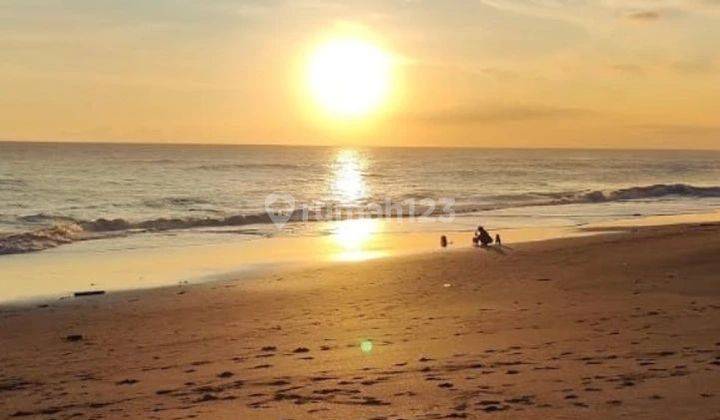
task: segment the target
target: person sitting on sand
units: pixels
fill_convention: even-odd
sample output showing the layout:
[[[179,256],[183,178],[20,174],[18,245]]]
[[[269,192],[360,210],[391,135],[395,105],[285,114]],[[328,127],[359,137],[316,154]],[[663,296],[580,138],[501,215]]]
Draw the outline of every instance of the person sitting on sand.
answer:
[[[486,247],[493,242],[493,240],[489,233],[481,226],[478,226],[473,242],[477,245],[479,241],[480,246]]]

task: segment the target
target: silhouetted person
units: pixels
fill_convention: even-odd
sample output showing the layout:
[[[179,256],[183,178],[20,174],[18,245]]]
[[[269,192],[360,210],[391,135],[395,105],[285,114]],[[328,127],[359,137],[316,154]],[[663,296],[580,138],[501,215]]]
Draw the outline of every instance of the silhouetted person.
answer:
[[[445,248],[446,246],[447,248],[448,242],[447,237],[444,235],[442,235],[440,239],[441,247]]]
[[[485,247],[492,243],[493,241],[492,237],[490,235],[482,226],[478,226],[478,228],[475,235],[474,241],[476,244],[480,242],[481,246]]]
[[[495,239],[495,243],[496,243],[498,247],[502,247],[502,243],[501,238],[499,234],[496,234]]]

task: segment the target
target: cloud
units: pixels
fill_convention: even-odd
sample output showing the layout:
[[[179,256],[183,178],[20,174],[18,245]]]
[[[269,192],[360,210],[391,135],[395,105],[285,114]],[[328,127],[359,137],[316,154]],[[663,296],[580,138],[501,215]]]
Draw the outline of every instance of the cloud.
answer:
[[[481,2],[489,6],[499,9],[520,12],[529,12],[541,10],[548,10],[552,9],[559,10],[570,7],[587,5],[589,2],[585,0],[481,0]]]
[[[688,74],[692,75],[715,74],[718,70],[718,66],[712,58],[700,58],[692,60],[677,61],[670,64],[671,69],[678,73],[688,75]]]
[[[658,11],[639,11],[637,12],[632,12],[626,15],[626,17],[633,20],[646,21],[655,21],[660,19],[661,15]]]
[[[584,19],[581,18],[582,13],[578,14],[578,11],[586,11],[593,6],[591,0],[480,0],[480,2],[497,10],[527,16],[533,16],[548,19],[560,20],[577,25],[584,26],[582,23]]]
[[[605,17],[619,17],[636,21],[653,22],[669,17],[678,16],[689,14],[714,15],[720,12],[720,0],[479,0],[484,4],[500,10],[521,14],[556,18],[590,26],[596,26],[598,21]]]
[[[716,137],[720,136],[720,126],[716,125],[662,124],[655,124],[653,125],[641,125],[630,127],[646,133],[665,136],[680,137],[705,137],[709,136]]]
[[[604,0],[605,7],[612,11],[616,14],[629,19],[633,19],[639,21],[656,21],[664,18],[671,17],[691,15],[701,15],[712,16],[720,12],[720,0]]]
[[[426,124],[447,125],[489,124],[551,119],[584,117],[594,112],[578,108],[569,108],[535,105],[518,105],[512,106],[498,105],[490,106],[465,107],[403,115],[402,119],[406,121]]]

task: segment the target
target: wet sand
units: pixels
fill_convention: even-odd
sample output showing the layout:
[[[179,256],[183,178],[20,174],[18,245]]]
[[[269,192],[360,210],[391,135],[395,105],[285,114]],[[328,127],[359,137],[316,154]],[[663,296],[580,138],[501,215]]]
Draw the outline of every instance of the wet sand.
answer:
[[[95,418],[370,418],[716,418],[720,417],[720,234],[720,223],[623,229],[611,234],[519,244],[501,249],[462,249],[357,262],[346,262],[240,280],[121,293],[59,301],[37,307],[3,306],[0,312],[0,417]]]
[[[469,246],[471,241],[466,232],[475,230],[475,218],[470,225],[466,217],[466,225],[441,223],[433,220],[417,221],[410,219],[362,219],[327,222],[309,223],[303,226],[306,230],[296,235],[243,235],[235,231],[215,232],[168,232],[164,234],[136,234],[105,240],[82,241],[40,252],[0,256],[0,273],[13,282],[0,282],[0,303],[49,299],[71,296],[73,291],[99,289],[114,292],[124,290],[155,288],[187,282],[192,283],[253,277],[263,274],[334,262],[357,261],[429,252],[438,249],[440,234],[448,234],[451,240],[460,239],[460,231],[465,236],[462,241],[456,240],[453,246]],[[499,230],[504,238],[511,242],[523,242],[571,236],[581,234],[573,227],[535,227]]]

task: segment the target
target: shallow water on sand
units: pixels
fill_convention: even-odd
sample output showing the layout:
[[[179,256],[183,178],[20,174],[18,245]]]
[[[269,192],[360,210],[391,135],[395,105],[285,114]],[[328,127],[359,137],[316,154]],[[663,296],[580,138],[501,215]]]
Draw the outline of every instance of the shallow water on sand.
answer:
[[[154,234],[151,242],[139,234],[111,240],[85,241],[36,253],[9,255],[0,260],[3,279],[0,283],[0,301],[30,301],[70,297],[74,291],[99,290],[109,291],[148,288],[196,282],[239,278],[269,272],[276,272],[311,265],[352,262],[425,252],[446,252],[471,246],[473,219],[469,218],[463,222],[448,224],[433,222],[415,223],[393,219],[362,219],[308,224],[291,236],[261,237],[196,231],[183,233],[183,240],[178,242],[176,233]],[[519,242],[585,234],[570,227],[542,227],[496,230],[491,232],[501,234],[507,246]],[[440,235],[446,235],[450,243],[447,249],[440,248]],[[326,232],[322,235],[312,232],[319,228]]]

